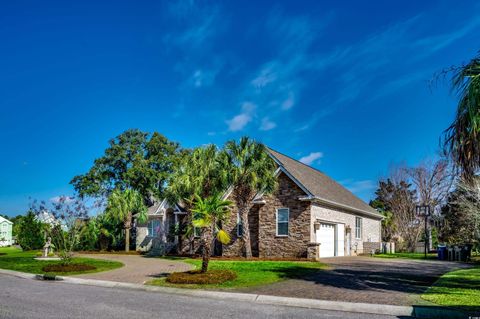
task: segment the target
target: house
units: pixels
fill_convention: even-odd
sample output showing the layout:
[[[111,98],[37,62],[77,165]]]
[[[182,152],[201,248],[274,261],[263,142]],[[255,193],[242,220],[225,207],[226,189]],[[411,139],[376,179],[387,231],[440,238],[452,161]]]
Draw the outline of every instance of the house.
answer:
[[[356,255],[380,248],[382,215],[341,185],[320,171],[276,151],[268,148],[270,155],[277,164],[278,189],[272,194],[257,194],[253,202],[253,206],[249,213],[250,235],[253,255],[264,258],[316,258]],[[183,252],[192,252],[198,249],[198,240],[183,240],[178,236],[172,235],[171,228],[180,223],[187,212],[177,205],[171,207],[163,200],[157,207],[152,209],[147,225],[139,225],[137,242],[148,242],[150,236],[158,241],[181,246],[179,250]],[[215,245],[215,254],[225,256],[243,256],[241,241],[242,226],[236,209],[232,210],[230,222],[222,227],[231,234],[232,242],[227,245]],[[224,197],[229,198],[230,194],[227,192]]]
[[[2,247],[9,246],[13,244],[12,233],[13,222],[10,221],[1,216],[0,217],[0,247]]]

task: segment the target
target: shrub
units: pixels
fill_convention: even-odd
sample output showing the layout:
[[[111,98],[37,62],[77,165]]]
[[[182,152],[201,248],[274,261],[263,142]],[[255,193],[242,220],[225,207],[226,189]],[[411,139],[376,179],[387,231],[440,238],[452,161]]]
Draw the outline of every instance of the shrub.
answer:
[[[201,274],[200,270],[191,270],[193,271],[171,273],[167,278],[166,281],[170,283],[179,284],[219,284],[228,281],[233,280],[237,278],[237,274],[230,270],[211,270]]]
[[[26,216],[22,218],[19,226],[17,230],[18,231],[17,238],[17,243],[21,246],[23,250],[34,250],[43,248],[44,244],[44,225],[36,219],[35,214],[31,211],[29,211]]]
[[[96,269],[96,267],[91,265],[83,264],[77,264],[73,263],[71,264],[58,264],[48,265],[43,267],[42,270],[46,272],[76,272],[94,270]]]

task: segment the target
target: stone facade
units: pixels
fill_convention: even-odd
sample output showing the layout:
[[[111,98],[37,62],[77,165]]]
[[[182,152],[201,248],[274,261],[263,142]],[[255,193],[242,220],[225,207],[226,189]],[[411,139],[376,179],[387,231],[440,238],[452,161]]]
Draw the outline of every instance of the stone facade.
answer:
[[[278,190],[273,194],[263,196],[266,204],[256,204],[249,213],[249,222],[252,245],[252,255],[264,258],[273,257],[277,258],[279,257],[292,258],[307,257],[307,249],[310,242],[310,202],[297,200],[301,197],[306,194],[288,177],[283,173],[278,176]],[[232,239],[232,243],[223,247],[223,256],[242,256],[241,243],[237,236],[237,209],[235,208],[228,224],[223,227],[230,233]],[[289,208],[289,226],[288,236],[277,236],[276,214],[278,208]]]
[[[222,255],[227,257],[244,256],[244,253],[242,245],[241,240],[238,235],[238,209],[234,203],[230,216],[229,220],[224,226],[223,224],[223,229],[228,232],[231,238],[230,244],[222,246]],[[249,222],[250,237],[251,241],[252,251],[253,256],[258,257],[259,255],[259,206],[255,205],[250,211],[248,216]],[[233,201],[232,198],[228,199]]]
[[[357,214],[336,208],[314,203],[311,208],[312,214],[310,230],[311,228],[311,238],[316,238],[314,223],[317,221],[327,221],[333,223],[345,225],[345,255],[348,255],[348,250],[347,243],[350,242],[350,255],[356,255],[364,252],[363,242],[380,242],[381,238],[380,229],[381,231],[381,220]],[[361,238],[355,238],[355,227],[356,217],[362,217],[362,225]]]

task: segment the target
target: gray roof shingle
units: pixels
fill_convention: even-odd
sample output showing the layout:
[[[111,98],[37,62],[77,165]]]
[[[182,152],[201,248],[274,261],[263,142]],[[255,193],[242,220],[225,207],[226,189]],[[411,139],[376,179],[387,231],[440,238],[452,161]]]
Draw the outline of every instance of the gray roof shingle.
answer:
[[[300,183],[309,193],[315,197],[344,206],[350,207],[357,210],[381,216],[378,212],[344,187],[322,172],[296,160],[274,150],[267,148],[269,152],[279,165],[280,165]]]

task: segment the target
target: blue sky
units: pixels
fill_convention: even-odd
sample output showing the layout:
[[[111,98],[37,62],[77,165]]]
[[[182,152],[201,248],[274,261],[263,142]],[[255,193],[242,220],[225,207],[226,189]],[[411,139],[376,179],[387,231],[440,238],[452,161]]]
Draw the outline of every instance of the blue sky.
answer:
[[[68,182],[75,175],[87,171],[95,158],[101,156],[109,139],[130,128],[159,132],[187,147],[210,143],[221,145],[227,140],[249,135],[286,154],[304,161],[325,172],[366,200],[371,199],[377,179],[387,173],[390,163],[404,161],[412,165],[436,153],[441,132],[452,121],[456,102],[447,84],[430,85],[433,74],[446,67],[467,61],[477,53],[480,27],[479,5],[472,1],[401,1],[288,1],[284,2],[130,1],[5,1],[0,4],[0,119],[2,154],[0,158],[0,213],[15,215],[26,211],[29,197],[48,199],[73,192]]]

